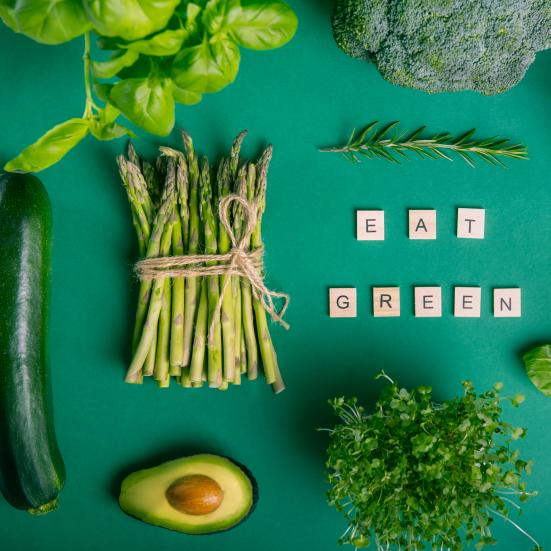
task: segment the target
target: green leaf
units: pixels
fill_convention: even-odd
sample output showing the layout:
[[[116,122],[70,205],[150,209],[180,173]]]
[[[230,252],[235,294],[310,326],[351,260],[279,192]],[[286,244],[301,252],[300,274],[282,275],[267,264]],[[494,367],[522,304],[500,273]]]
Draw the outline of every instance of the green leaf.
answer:
[[[240,7],[240,0],[208,0],[204,8],[201,19],[204,26],[209,34],[213,35],[224,31],[228,14],[230,10]]]
[[[93,61],[91,64],[92,71],[97,78],[111,78],[118,74],[123,68],[133,65],[137,60],[139,56],[139,52],[132,50],[128,50],[123,52],[117,52],[116,56],[109,60],[103,62]]]
[[[229,10],[224,28],[238,44],[244,47],[256,50],[266,50],[281,47],[294,37],[298,24],[297,15],[285,2],[272,0],[267,2],[257,1],[245,1]]]
[[[530,379],[537,389],[547,396],[551,396],[551,345],[545,345],[534,348],[523,356],[523,360],[527,374]]]
[[[173,96],[175,101],[182,104],[187,105],[194,105],[198,103],[202,100],[202,95],[194,92],[192,92],[178,88],[174,83],[173,86]]]
[[[59,161],[87,135],[89,131],[89,121],[85,119],[73,118],[54,127],[45,134],[37,141],[22,151],[18,156],[7,163],[4,168],[6,171],[39,172],[45,169]]]
[[[136,137],[135,133],[129,129],[115,122],[108,124],[100,124],[93,120],[90,127],[91,134],[97,139],[101,141],[106,141],[119,138],[125,136]]]
[[[174,125],[174,100],[172,94],[172,83],[169,79],[156,77],[147,78],[131,78],[120,81],[113,86],[110,95],[110,101],[117,108],[132,122],[149,132],[159,135],[167,135],[172,129]]]
[[[232,42],[226,39],[209,40],[205,39],[201,44],[183,49],[176,57],[172,65],[171,75],[176,87],[182,90],[198,94],[217,92],[235,80],[238,71],[240,60],[239,48]]]
[[[179,29],[175,30],[166,30],[148,39],[140,40],[124,44],[120,44],[119,47],[124,48],[135,53],[154,56],[170,56],[175,55],[179,52],[186,37],[187,33],[185,29]]]
[[[127,40],[137,40],[162,29],[166,26],[180,0],[84,0],[86,10],[96,30],[101,34],[108,37],[119,36]]]
[[[24,34],[38,42],[52,45],[66,42],[82,34],[92,27],[80,0],[0,0],[0,16],[6,25],[16,32]]]
[[[104,141],[118,138],[124,136],[135,137],[134,132],[115,122],[120,114],[119,110],[110,104],[107,104],[104,109],[100,110],[90,122],[90,132],[96,139]]]
[[[113,88],[113,84],[95,82],[93,86],[93,90],[97,97],[103,101],[108,102],[111,90]]]

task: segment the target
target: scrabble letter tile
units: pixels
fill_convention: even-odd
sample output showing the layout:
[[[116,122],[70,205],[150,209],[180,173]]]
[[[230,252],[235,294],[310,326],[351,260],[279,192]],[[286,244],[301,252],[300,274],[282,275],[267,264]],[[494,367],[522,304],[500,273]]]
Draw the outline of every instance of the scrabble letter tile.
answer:
[[[330,317],[335,318],[355,318],[357,314],[356,297],[356,288],[329,288],[329,307]]]
[[[375,317],[396,317],[400,316],[400,287],[373,287],[373,313]]]
[[[417,240],[430,240],[436,239],[436,210],[409,210],[409,238]]]
[[[384,211],[380,210],[359,210],[357,213],[357,240],[365,241],[374,240],[384,240],[385,236],[384,225]]]
[[[484,239],[485,215],[485,209],[473,208],[458,208],[457,225],[457,238]]]
[[[415,317],[442,317],[441,287],[415,287],[414,291],[415,307]]]
[[[481,301],[481,291],[480,287],[455,287],[454,315],[457,317],[480,317]]]
[[[502,288],[500,289],[494,289],[494,317],[521,317],[521,288]]]

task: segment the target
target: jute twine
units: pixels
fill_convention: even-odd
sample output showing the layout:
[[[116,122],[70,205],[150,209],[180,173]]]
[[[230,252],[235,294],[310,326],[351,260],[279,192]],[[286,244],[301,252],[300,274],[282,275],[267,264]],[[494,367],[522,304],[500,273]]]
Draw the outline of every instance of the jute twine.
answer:
[[[135,271],[140,280],[150,280],[168,277],[194,277],[224,275],[228,276],[225,280],[209,330],[209,339],[212,337],[216,321],[220,314],[225,293],[230,283],[230,276],[237,276],[246,279],[251,285],[255,298],[259,299],[263,307],[273,320],[288,329],[290,325],[283,320],[291,298],[287,294],[273,291],[267,288],[264,282],[263,271],[263,257],[264,249],[261,247],[251,251],[246,250],[250,239],[255,228],[257,219],[257,205],[246,200],[240,196],[233,194],[225,197],[219,203],[219,218],[231,241],[231,250],[224,254],[206,254],[148,258],[138,261],[135,266]],[[230,205],[236,201],[242,206],[247,224],[239,239],[235,234],[229,221]],[[282,299],[282,306],[278,309],[274,301],[278,299]],[[216,264],[206,265],[211,262]]]

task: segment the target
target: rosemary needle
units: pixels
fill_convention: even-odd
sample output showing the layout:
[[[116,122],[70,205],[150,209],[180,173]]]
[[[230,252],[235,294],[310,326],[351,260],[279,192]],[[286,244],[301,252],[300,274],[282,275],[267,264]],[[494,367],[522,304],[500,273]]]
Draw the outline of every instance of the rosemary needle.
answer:
[[[471,166],[475,167],[475,159],[479,158],[493,165],[506,166],[500,157],[515,159],[527,159],[527,148],[519,144],[512,144],[510,140],[497,137],[493,137],[486,139],[478,139],[474,137],[476,129],[472,129],[456,138],[449,133],[442,133],[427,137],[421,137],[425,130],[425,125],[412,132],[398,132],[398,120],[380,128],[377,121],[368,124],[363,130],[357,132],[355,128],[346,144],[339,147],[323,148],[319,151],[326,152],[339,153],[352,162],[359,162],[364,158],[370,159],[379,158],[399,164],[401,158],[408,158],[407,153],[416,153],[419,157],[433,159],[442,158],[452,161],[451,153],[455,153]]]

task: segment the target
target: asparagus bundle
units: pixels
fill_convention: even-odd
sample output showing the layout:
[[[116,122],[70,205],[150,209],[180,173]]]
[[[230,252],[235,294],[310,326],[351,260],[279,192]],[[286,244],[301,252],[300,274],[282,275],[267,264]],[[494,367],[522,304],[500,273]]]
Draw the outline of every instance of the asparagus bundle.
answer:
[[[229,255],[239,241],[240,248],[254,256],[263,250],[261,223],[265,207],[267,174],[272,154],[271,146],[266,149],[257,163],[240,163],[240,151],[245,132],[236,137],[228,157],[221,160],[214,178],[207,157],[198,162],[191,137],[183,131],[184,152],[163,147],[155,166],[140,158],[130,143],[127,158],[121,156],[117,159],[121,178],[129,200],[141,259],[198,258],[204,275],[190,275],[192,270],[156,272],[154,277],[141,279],[133,338],[133,357],[125,379],[129,383],[143,383],[143,376],[152,376],[160,387],[168,387],[172,377],[186,388],[207,386],[224,390],[231,384],[240,385],[242,376],[254,381],[258,375],[260,361],[266,380],[277,394],[284,389],[268,324],[265,300],[247,277],[242,277],[231,269],[220,269],[216,255]],[[228,205],[223,221],[219,214],[221,202]],[[285,296],[271,292],[272,296]]]

